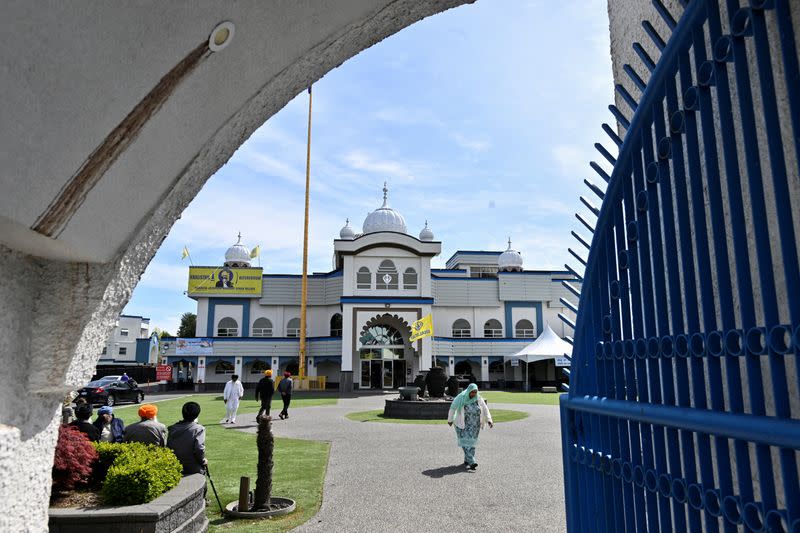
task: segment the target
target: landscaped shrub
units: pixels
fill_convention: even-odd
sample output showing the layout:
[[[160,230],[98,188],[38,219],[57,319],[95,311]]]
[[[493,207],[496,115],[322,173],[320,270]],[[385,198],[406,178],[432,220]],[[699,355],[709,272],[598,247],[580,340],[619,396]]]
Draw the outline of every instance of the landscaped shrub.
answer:
[[[53,481],[53,493],[74,489],[79,486],[87,484],[92,473],[93,463],[98,459],[98,454],[86,435],[73,426],[61,425],[56,446],[52,475]]]
[[[126,449],[119,453],[110,449],[104,450],[107,459],[116,453],[116,457],[108,469],[102,490],[105,502],[110,505],[135,505],[149,502],[176,486],[182,477],[182,466],[171,449],[149,445],[140,445],[122,444],[118,446]]]
[[[134,453],[146,453],[147,449],[147,445],[140,443],[123,443],[95,442],[94,446],[98,454],[98,460],[95,462],[92,477],[97,483],[102,483],[106,477],[108,470],[117,458],[123,453],[129,450],[134,450]]]

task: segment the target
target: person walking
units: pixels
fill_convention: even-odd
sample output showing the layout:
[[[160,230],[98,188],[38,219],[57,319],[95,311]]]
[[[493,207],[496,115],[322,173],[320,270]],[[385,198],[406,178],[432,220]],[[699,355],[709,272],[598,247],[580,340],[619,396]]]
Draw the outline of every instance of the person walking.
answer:
[[[138,410],[140,421],[129,425],[124,429],[123,442],[140,442],[146,444],[153,444],[159,446],[166,446],[167,434],[166,426],[157,421],[156,417],[158,410],[158,406],[151,404],[144,404]]]
[[[270,414],[271,403],[274,392],[274,382],[272,378],[272,369],[268,369],[264,371],[264,376],[257,385],[255,391],[255,397],[256,401],[261,401],[261,405],[255,421],[259,422],[264,412],[268,418]]]
[[[473,383],[455,397],[452,401],[448,415],[448,424],[452,427],[454,422],[458,445],[464,452],[464,464],[474,471],[478,465],[475,459],[475,452],[480,430],[488,423],[489,427],[493,428],[493,422],[487,404],[479,394],[477,385]]]
[[[175,423],[168,428],[168,435],[167,446],[173,451],[183,467],[182,475],[185,476],[204,472],[204,468],[207,463],[205,456],[205,428],[197,422],[201,409],[198,403],[191,401],[185,403],[182,408],[182,421]]]
[[[223,399],[226,405],[226,418],[220,423],[235,423],[240,399],[244,396],[244,390],[242,384],[238,379],[238,375],[234,374],[228,382],[226,383],[223,394]]]
[[[98,415],[93,424],[100,433],[99,441],[104,442],[108,442],[121,443],[123,440],[125,427],[122,420],[114,416],[112,407],[108,406],[103,406],[98,411]]]
[[[293,385],[293,381],[291,378],[291,373],[286,371],[283,378],[278,385],[278,391],[281,395],[281,398],[283,402],[283,408],[279,415],[282,420],[289,418],[288,409],[290,404]]]

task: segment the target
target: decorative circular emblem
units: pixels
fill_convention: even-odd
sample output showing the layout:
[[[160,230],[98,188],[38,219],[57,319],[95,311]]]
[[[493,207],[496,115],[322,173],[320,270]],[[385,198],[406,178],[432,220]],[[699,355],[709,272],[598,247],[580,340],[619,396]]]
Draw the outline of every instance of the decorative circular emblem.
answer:
[[[383,278],[382,279],[384,283],[388,285],[391,282],[392,278],[389,274],[384,274]]]

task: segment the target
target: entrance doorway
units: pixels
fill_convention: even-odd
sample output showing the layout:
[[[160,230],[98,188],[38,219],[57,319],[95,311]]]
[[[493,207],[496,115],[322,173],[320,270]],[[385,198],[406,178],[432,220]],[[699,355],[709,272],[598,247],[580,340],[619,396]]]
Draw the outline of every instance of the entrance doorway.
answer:
[[[361,369],[360,389],[393,389],[406,385],[406,374],[405,345],[402,334],[395,328],[388,325],[378,324],[370,327],[362,334],[361,341],[363,347],[360,351]]]
[[[403,360],[361,360],[361,388],[380,389],[395,389],[406,385],[406,362]]]

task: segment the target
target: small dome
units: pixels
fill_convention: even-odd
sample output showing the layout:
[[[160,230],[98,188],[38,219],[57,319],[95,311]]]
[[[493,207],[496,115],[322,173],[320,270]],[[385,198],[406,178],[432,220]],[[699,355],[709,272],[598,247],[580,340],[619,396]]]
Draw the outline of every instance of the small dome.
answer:
[[[427,220],[426,219],[425,226],[421,231],[419,235],[419,240],[424,241],[432,241],[434,240],[434,236],[433,232],[429,229]]]
[[[407,233],[407,228],[403,216],[398,212],[388,206],[388,191],[387,184],[384,182],[384,198],[383,205],[368,215],[363,224],[363,234],[388,231],[392,232]]]
[[[228,249],[225,254],[225,266],[234,267],[250,267],[250,250],[241,243],[241,233],[239,233],[237,242]]]
[[[340,230],[340,239],[347,240],[353,240],[355,237],[355,232],[349,224],[349,217],[346,221],[346,225]]]
[[[511,241],[509,237],[507,250],[500,255],[498,259],[498,263],[499,271],[522,271],[523,262],[521,253],[511,248]]]

